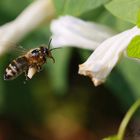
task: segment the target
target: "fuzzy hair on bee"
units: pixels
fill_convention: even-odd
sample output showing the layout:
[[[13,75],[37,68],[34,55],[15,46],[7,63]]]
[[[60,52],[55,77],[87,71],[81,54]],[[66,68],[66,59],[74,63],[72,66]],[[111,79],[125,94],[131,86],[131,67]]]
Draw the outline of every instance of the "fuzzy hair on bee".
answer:
[[[25,73],[26,79],[26,80],[31,79],[38,71],[39,73],[42,68],[42,67],[46,62],[47,58],[51,58],[53,61],[54,63],[55,61],[55,60],[53,56],[52,55],[51,51],[55,49],[55,48],[50,49],[49,46],[50,48],[51,39],[48,44],[49,45],[41,45],[36,48],[32,49],[31,49],[23,55],[18,57],[15,59],[9,64],[5,70],[4,76],[4,80],[12,80],[16,78],[23,73]]]

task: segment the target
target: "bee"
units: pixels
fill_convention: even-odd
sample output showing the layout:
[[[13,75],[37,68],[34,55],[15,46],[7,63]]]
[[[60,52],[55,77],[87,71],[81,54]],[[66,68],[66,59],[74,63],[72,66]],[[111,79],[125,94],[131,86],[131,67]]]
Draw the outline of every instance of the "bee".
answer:
[[[52,55],[51,51],[56,48],[49,49],[51,41],[51,39],[48,44],[49,45],[40,45],[39,47],[32,49],[31,49],[28,51],[23,55],[18,57],[9,64],[5,71],[4,76],[4,80],[12,80],[16,78],[23,73],[25,73],[26,79],[26,80],[31,79],[33,75],[37,72],[41,72],[39,71],[43,68],[42,67],[46,62],[47,58],[51,58],[53,61],[54,63],[55,61],[55,60],[53,56]]]

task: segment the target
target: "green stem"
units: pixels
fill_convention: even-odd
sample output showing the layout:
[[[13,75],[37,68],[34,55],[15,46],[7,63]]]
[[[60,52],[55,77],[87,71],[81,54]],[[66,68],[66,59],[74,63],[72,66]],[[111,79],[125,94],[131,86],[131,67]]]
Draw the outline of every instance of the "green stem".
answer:
[[[117,136],[118,136],[118,140],[123,140],[123,139],[125,132],[127,126],[130,120],[136,111],[140,106],[140,99],[138,99],[131,107],[126,114],[120,125]]]

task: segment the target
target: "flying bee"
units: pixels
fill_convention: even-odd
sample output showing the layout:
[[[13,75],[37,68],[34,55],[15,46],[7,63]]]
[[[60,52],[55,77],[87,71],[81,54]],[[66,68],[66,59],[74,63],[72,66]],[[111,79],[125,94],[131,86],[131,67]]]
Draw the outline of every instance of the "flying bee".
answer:
[[[55,61],[55,60],[52,55],[51,51],[56,48],[49,49],[51,41],[51,39],[48,44],[49,45],[41,45],[38,47],[30,50],[24,54],[25,55],[20,56],[11,62],[9,65],[6,69],[4,75],[4,80],[12,80],[18,77],[20,74],[25,73],[26,79],[31,79],[32,77],[35,73],[40,71],[43,65],[46,62],[47,58],[51,58],[53,61],[54,63]]]

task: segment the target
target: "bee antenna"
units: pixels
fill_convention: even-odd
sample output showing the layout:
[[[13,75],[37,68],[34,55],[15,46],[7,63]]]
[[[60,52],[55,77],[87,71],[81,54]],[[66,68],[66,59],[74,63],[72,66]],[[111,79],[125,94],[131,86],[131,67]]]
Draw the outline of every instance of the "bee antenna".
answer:
[[[52,39],[51,37],[48,44],[48,49],[51,51],[56,49],[60,49],[62,47],[56,48],[51,48],[50,50],[50,46]]]
[[[48,49],[50,49],[50,46],[52,39],[51,37],[48,43]]]
[[[58,49],[59,49],[63,48],[61,47],[57,48],[54,48],[50,49],[50,51]]]

